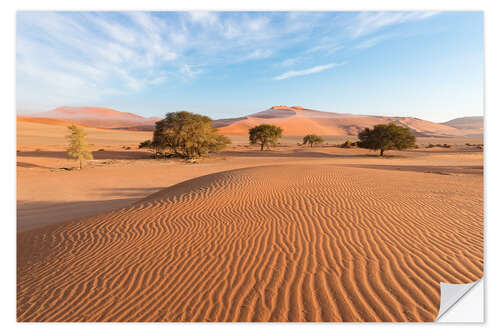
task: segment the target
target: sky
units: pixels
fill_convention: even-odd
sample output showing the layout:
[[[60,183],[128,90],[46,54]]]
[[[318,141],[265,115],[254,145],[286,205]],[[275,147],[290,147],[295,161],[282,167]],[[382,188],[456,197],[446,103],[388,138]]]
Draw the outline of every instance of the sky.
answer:
[[[457,117],[483,115],[483,13],[479,12],[207,12],[37,12],[18,11],[16,26],[16,107],[19,114],[47,111],[60,106],[100,106],[147,116],[163,116],[168,112],[186,110],[207,115],[215,119],[237,117],[267,109],[274,105],[294,105],[331,112],[374,115],[409,116],[434,121],[446,121]]]

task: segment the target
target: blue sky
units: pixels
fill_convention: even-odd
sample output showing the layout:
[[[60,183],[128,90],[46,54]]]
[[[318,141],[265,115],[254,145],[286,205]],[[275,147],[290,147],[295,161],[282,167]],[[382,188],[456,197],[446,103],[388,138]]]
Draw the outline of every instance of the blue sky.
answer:
[[[462,116],[483,115],[483,16],[481,12],[418,12],[120,12],[18,12],[16,47],[16,101],[18,114],[45,111],[62,105],[79,106],[86,105],[108,107],[145,116],[162,116],[167,112],[187,110],[208,115],[215,119],[235,117],[264,110],[273,105],[295,105],[332,112],[402,116],[411,116],[434,121],[443,121]]]

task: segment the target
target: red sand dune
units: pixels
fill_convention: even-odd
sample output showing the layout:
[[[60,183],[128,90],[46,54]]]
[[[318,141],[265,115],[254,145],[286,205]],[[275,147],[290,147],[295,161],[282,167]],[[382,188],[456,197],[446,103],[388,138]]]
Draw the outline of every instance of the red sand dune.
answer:
[[[312,134],[338,136],[356,135],[366,127],[372,127],[377,124],[393,122],[409,128],[418,136],[448,137],[461,136],[482,136],[482,117],[465,117],[464,119],[456,119],[446,123],[436,123],[411,117],[395,117],[358,115],[326,112],[308,109],[298,106],[289,107],[284,105],[279,105],[263,111],[239,118],[219,119],[213,121],[214,127],[219,128],[219,133],[229,135],[248,135],[248,128],[264,123],[274,124],[283,128],[285,135],[301,135]],[[132,113],[122,112],[108,108],[88,107],[62,107],[46,112],[38,113],[24,119],[34,122],[38,119],[53,119],[62,120],[81,125],[102,128],[108,128],[147,131],[153,130],[155,122],[162,118],[156,117],[145,118]],[[468,118],[473,122],[468,126]]]
[[[367,127],[371,127],[377,124],[393,122],[409,128],[418,136],[459,136],[464,135],[459,129],[449,126],[419,119],[410,117],[400,117],[368,116],[326,112],[307,109],[297,106],[290,107],[279,105],[258,113],[252,114],[246,117],[239,118],[218,120],[214,121],[214,126],[219,128],[219,133],[230,135],[247,135],[248,129],[259,124],[266,123],[276,125],[282,127],[286,135],[304,135],[313,133],[320,135],[356,135],[362,130]]]
[[[33,118],[46,118],[64,120],[77,124],[101,128],[119,128],[147,130],[152,130],[154,127],[154,123],[161,118],[155,117],[146,118],[132,113],[122,112],[108,108],[90,107],[60,107],[50,111],[38,113],[31,116]]]
[[[66,120],[51,118],[36,117],[30,116],[17,116],[17,122],[20,123],[34,123],[47,125],[68,126],[72,125],[77,123],[70,121],[72,120]],[[94,128],[96,127],[78,124],[79,126],[89,128]]]

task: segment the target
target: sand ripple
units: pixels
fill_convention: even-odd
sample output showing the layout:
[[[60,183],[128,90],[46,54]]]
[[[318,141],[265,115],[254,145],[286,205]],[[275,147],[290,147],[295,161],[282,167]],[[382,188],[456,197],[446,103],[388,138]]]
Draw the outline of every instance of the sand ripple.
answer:
[[[128,208],[72,222],[18,234],[18,261],[17,304],[18,321],[431,321],[436,317],[440,301],[439,282],[466,283],[479,279],[483,273],[483,245],[482,176],[441,175],[332,166],[273,166],[244,169],[206,176],[168,188]]]

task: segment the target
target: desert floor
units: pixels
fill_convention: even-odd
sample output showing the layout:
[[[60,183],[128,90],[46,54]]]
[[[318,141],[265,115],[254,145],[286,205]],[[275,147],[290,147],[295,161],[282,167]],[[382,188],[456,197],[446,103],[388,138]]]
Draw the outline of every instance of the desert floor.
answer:
[[[173,160],[151,160],[148,152],[136,150],[137,143],[150,137],[150,133],[89,129],[89,142],[93,144],[94,158],[83,170],[64,170],[77,165],[64,157],[65,131],[63,126],[23,123],[18,125],[17,172],[18,230],[17,313],[18,321],[433,321],[439,311],[439,282],[462,283],[475,281],[483,275],[483,153],[477,149],[464,146],[464,142],[477,143],[478,139],[419,139],[419,143],[452,143],[454,148],[422,148],[401,152],[388,152],[384,159],[367,150],[328,147],[306,148],[297,146],[298,138],[288,137],[272,151],[261,152],[246,144],[245,138],[233,138],[234,145],[223,152],[195,163]],[[346,138],[329,138],[329,143],[340,142]]]

